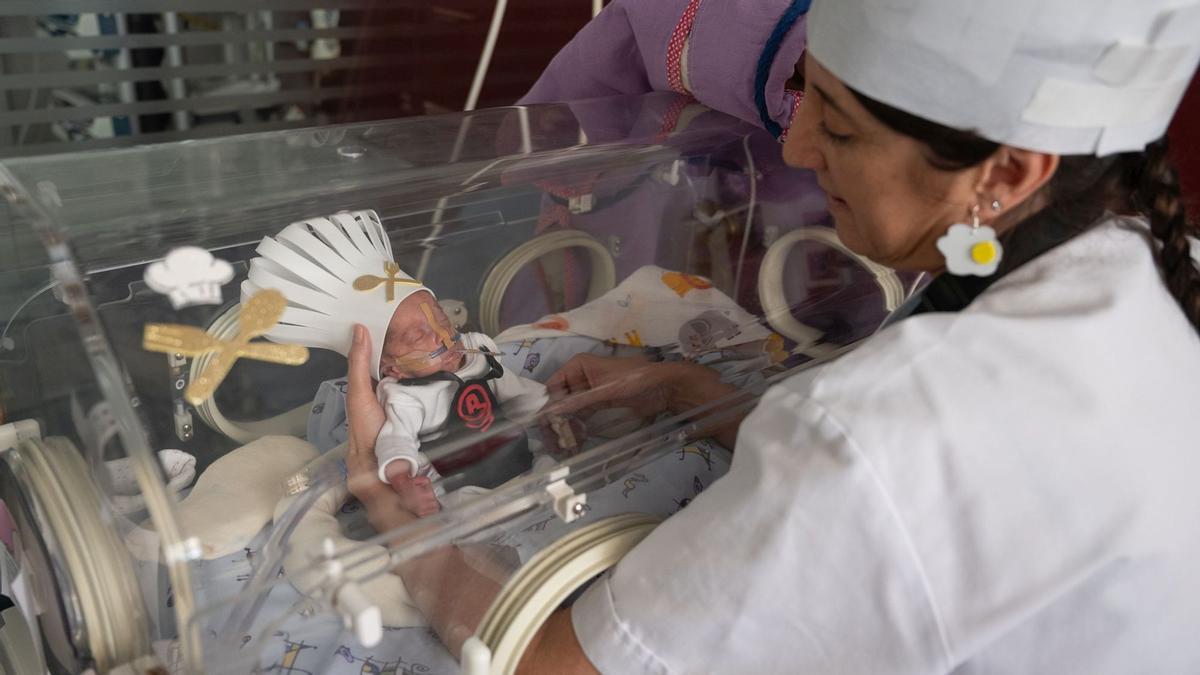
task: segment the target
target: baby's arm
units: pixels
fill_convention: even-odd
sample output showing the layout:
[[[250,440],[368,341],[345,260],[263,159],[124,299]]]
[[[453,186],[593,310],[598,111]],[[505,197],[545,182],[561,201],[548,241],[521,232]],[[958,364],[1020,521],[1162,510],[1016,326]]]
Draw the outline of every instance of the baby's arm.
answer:
[[[401,385],[386,381],[379,384],[379,401],[382,405],[385,418],[375,442],[375,458],[379,460],[379,480],[386,482],[388,473],[394,473],[402,470],[410,476],[416,476],[420,462],[417,453],[421,446],[420,435],[422,421],[425,417],[425,410],[420,401],[406,393]]]
[[[379,387],[378,396],[387,417],[375,444],[380,480],[389,484],[400,496],[403,507],[418,516],[425,516],[437,512],[440,508],[433,490],[431,478],[417,473],[420,467],[419,446],[419,433],[425,411],[419,400],[407,394],[402,386],[391,382],[382,382]]]

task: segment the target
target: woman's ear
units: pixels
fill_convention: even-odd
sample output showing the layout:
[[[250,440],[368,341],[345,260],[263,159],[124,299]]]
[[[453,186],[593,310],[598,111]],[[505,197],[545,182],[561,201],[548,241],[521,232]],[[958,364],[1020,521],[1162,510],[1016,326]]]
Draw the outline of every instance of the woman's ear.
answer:
[[[987,221],[992,221],[1019,208],[1024,212],[1039,192],[1053,177],[1059,165],[1060,155],[1003,146],[985,162],[976,190],[981,202],[981,216]],[[998,203],[1000,208],[994,208]]]

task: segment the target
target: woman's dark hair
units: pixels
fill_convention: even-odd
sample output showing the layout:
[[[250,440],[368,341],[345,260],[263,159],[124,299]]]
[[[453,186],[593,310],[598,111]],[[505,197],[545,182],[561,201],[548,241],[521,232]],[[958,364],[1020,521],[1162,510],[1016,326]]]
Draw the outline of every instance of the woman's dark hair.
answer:
[[[1192,260],[1189,237],[1200,237],[1200,227],[1188,221],[1181,197],[1178,177],[1168,155],[1166,136],[1141,151],[1102,157],[1078,155],[1061,157],[1059,168],[1046,187],[1049,205],[1022,223],[1022,227],[1037,227],[1033,220],[1054,221],[1061,227],[1074,229],[1076,234],[1097,222],[1105,209],[1139,212],[1148,218],[1152,233],[1160,241],[1159,263],[1167,288],[1182,308],[1190,323],[1200,332],[1200,270]],[[943,170],[961,170],[980,164],[998,150],[1000,145],[971,132],[953,129],[910,114],[879,102],[857,92],[853,92],[862,105],[886,126],[924,144],[930,165]]]

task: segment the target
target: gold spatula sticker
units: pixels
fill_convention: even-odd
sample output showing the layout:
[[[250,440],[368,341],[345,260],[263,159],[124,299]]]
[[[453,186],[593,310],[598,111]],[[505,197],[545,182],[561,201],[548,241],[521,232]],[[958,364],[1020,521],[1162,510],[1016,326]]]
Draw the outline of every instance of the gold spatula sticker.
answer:
[[[293,366],[306,363],[309,353],[307,348],[297,345],[286,345],[262,342],[250,343],[252,339],[263,335],[277,324],[286,306],[286,299],[282,293],[273,289],[265,289],[255,294],[242,305],[239,314],[239,332],[233,340],[221,340],[196,327],[176,324],[147,324],[144,329],[143,348],[150,351],[194,357],[215,352],[214,356],[185,390],[184,398],[193,405],[198,405],[213,395],[239,358],[245,358]]]
[[[386,277],[380,277],[368,274],[357,277],[352,284],[353,288],[358,291],[370,291],[386,283],[386,302],[392,302],[395,297],[395,288],[397,284],[402,284],[419,286],[422,282],[411,279],[399,278],[400,268],[397,263],[388,261],[383,264]]]

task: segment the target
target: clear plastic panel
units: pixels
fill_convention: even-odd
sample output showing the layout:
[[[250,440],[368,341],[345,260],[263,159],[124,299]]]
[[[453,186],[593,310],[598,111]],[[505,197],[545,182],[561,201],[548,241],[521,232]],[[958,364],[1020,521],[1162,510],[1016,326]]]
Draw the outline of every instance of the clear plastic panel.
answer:
[[[188,616],[193,605],[183,540],[173,526],[172,499],[165,482],[163,465],[147,445],[128,371],[113,352],[81,274],[52,215],[10,174],[1,174],[10,244],[2,282],[4,327],[0,334],[0,385],[5,441],[0,449],[0,497],[14,524],[11,552],[17,568],[8,583],[42,638],[39,645],[48,665],[56,672],[71,672],[93,667],[103,671],[151,656],[153,641],[166,638],[199,647],[198,635],[180,632],[172,606]],[[192,469],[177,456],[163,457],[180,476]]]
[[[5,273],[0,362],[6,420],[37,418],[47,436],[67,436],[87,460],[105,503],[96,510],[117,526],[142,593],[157,652],[172,670],[328,672],[457,672],[457,652],[504,586],[572,551],[619,551],[721,476],[730,452],[707,438],[720,423],[742,416],[769,384],[836,357],[873,333],[918,281],[863,262],[838,244],[812,175],[783,166],[779,145],[770,135],[673,95],[571,103],[6,162],[9,231],[15,263]],[[194,407],[184,394],[214,359],[145,349],[146,324],[189,327],[220,343],[238,339],[241,287],[258,242],[296,221],[369,210],[378,215],[400,268],[432,288],[455,333],[489,335],[504,372],[542,385],[576,354],[707,365],[735,389],[726,396],[684,413],[651,415],[628,409],[583,416],[505,416],[504,401],[481,432],[426,430],[419,447],[439,473],[437,514],[379,533],[348,491],[339,452],[345,439],[346,360],[315,348],[302,366],[238,358],[213,395]],[[207,302],[179,308],[145,282],[146,269],[180,245],[204,248],[232,270]],[[522,615],[516,592],[493,610],[483,632],[497,640]]]

